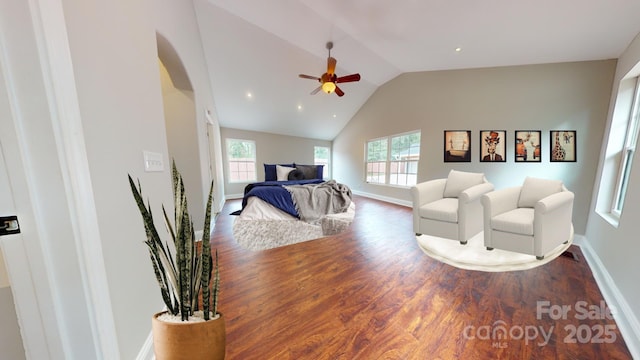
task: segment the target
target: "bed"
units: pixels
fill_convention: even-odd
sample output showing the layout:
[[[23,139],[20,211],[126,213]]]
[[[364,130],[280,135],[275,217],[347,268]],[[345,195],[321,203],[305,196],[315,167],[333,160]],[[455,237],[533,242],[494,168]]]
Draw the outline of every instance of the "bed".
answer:
[[[347,229],[353,220],[355,213],[355,205],[351,199],[351,190],[345,185],[332,180],[326,181],[321,178],[322,172],[321,166],[286,164],[275,165],[275,174],[265,165],[265,182],[250,183],[245,187],[241,210],[234,212],[233,235],[238,244],[250,250],[263,250],[315,239],[339,233]],[[291,168],[303,173],[294,172]]]

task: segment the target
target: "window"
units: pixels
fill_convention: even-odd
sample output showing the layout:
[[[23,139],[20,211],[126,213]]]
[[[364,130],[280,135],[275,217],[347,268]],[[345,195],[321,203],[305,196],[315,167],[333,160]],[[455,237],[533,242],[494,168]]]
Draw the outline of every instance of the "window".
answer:
[[[229,172],[229,182],[249,182],[256,181],[256,149],[255,142],[250,140],[228,139],[226,140],[227,150],[227,156]]]
[[[330,152],[330,148],[322,146],[314,146],[314,165],[324,165],[323,172],[322,176],[324,180],[329,178],[329,176]]]
[[[395,185],[411,186],[416,184],[418,163],[420,154],[420,132],[393,137],[391,139],[390,178],[389,183]]]
[[[614,216],[620,217],[622,211],[628,185],[632,162],[635,153],[638,135],[639,126],[640,100],[640,78],[637,78],[636,81],[634,97],[626,132],[625,135],[624,146],[621,153],[621,159],[618,176],[616,182],[615,192],[612,205],[611,212]]]
[[[370,183],[385,184],[404,186],[411,186],[417,184],[417,171],[420,153],[420,139],[421,133],[418,131],[372,140],[367,142],[366,155],[366,181]]]
[[[367,158],[366,163],[366,181],[370,183],[375,183],[384,184],[386,176],[386,168],[387,152],[388,138],[376,140],[367,142],[367,149],[366,153]]]

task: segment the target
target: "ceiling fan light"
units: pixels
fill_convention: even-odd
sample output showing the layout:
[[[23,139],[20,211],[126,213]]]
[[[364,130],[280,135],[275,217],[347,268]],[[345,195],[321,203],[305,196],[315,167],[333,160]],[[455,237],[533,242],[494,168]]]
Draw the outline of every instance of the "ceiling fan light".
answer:
[[[327,81],[329,82],[324,82],[322,85],[322,89],[324,92],[329,94],[336,90],[336,84],[333,82]]]

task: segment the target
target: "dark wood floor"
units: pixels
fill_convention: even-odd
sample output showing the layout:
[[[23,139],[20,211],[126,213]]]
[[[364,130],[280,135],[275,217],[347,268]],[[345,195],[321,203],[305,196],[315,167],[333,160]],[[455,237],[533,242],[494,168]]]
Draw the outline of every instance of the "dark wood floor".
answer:
[[[240,208],[240,200],[228,201],[217,220],[212,244],[219,249],[222,282],[220,310],[225,315],[227,334],[227,359],[549,359],[632,359],[613,320],[603,319],[604,313],[592,309],[593,320],[578,320],[580,312],[573,309],[577,302],[598,308],[603,298],[578,247],[572,246],[579,258],[577,262],[567,257],[560,257],[543,266],[525,271],[494,273],[462,270],[428,258],[418,247],[413,234],[410,208],[355,196],[356,216],[349,230],[339,235],[265,251],[248,251],[237,245],[232,234],[233,216],[227,215]],[[538,303],[547,300],[551,306],[572,306],[565,319],[553,320],[546,312],[537,318]],[[546,341],[539,329],[550,335],[547,345],[538,345]],[[508,332],[505,338],[499,330],[500,326]],[[578,330],[573,336],[570,328]]]

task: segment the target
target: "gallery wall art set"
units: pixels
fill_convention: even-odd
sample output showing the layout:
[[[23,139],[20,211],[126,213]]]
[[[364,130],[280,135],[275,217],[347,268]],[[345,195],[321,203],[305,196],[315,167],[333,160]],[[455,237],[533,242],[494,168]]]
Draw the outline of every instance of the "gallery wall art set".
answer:
[[[514,140],[513,156],[516,162],[541,162],[544,152],[541,146],[542,130],[517,130],[513,132]],[[506,162],[508,157],[507,150],[507,130],[480,130],[479,135],[479,162]],[[444,162],[471,162],[472,150],[472,132],[468,130],[444,130]],[[576,135],[576,130],[551,130],[549,134],[549,162],[577,162]]]

